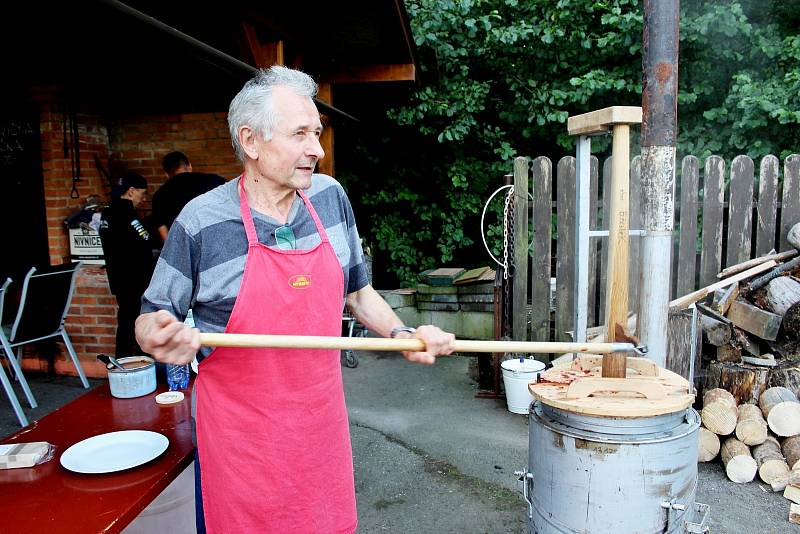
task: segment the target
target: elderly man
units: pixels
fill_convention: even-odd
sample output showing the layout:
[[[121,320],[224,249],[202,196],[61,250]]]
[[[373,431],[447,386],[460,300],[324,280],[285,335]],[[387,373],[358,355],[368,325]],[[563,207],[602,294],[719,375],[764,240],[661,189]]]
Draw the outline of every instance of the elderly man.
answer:
[[[165,363],[187,363],[199,352],[199,374],[195,385],[197,446],[202,494],[198,528],[214,532],[281,532],[351,533],[357,526],[348,420],[344,400],[338,350],[200,348],[199,331],[180,322],[191,307],[198,330],[217,332],[339,336],[343,303],[372,331],[386,337],[416,337],[424,342],[426,351],[403,353],[406,360],[428,364],[453,351],[454,337],[433,326],[407,328],[369,284],[350,203],[340,184],[331,177],[313,173],[324,153],[319,141],[323,126],[313,100],[317,86],[305,73],[277,66],[257,73],[231,102],[228,120],[234,149],[245,170],[241,176],[191,201],[174,223],[143,302],[142,314],[137,320],[136,335],[144,350]]]

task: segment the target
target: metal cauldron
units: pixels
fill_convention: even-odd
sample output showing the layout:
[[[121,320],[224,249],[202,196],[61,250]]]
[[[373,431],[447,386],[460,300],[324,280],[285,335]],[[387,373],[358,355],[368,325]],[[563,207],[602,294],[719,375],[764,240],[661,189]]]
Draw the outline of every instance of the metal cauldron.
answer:
[[[520,473],[523,492],[529,508],[529,534],[573,533],[607,533],[644,534],[688,532],[706,532],[705,517],[708,507],[694,501],[697,483],[697,454],[700,417],[692,408],[662,415],[635,418],[601,417],[579,414],[550,406],[537,401],[532,404],[529,416],[529,470]]]

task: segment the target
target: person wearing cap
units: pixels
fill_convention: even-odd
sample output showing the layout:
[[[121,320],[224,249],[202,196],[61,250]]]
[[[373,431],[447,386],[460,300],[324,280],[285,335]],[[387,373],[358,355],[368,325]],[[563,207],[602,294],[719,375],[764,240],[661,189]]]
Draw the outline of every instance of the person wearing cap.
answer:
[[[194,172],[188,157],[183,152],[173,151],[163,157],[162,166],[168,180],[155,192],[152,198],[152,220],[157,229],[162,241],[166,241],[169,229],[184,206],[192,199],[227,182],[224,178],[215,174]]]
[[[135,321],[140,312],[141,298],[150,281],[155,265],[153,241],[150,234],[142,223],[136,210],[147,194],[147,180],[133,171],[124,174],[112,188],[110,205],[103,210],[99,232],[103,249],[109,286],[117,301],[118,310],[115,355],[119,357],[135,355],[142,353],[135,339]]]
[[[315,173],[316,164],[325,155],[319,140],[323,128],[313,98],[318,87],[306,73],[274,65],[249,80],[230,104],[228,121],[233,147],[245,170],[239,177],[190,201],[174,222],[145,296],[135,330],[141,346],[159,362],[186,364],[197,354],[199,370],[194,386],[197,450],[195,461],[198,532],[319,533],[353,533],[357,527],[352,455],[338,349],[307,349],[201,347],[199,331],[307,336],[340,336],[343,304],[371,331],[384,337],[417,338],[426,350],[403,352],[408,361],[433,364],[437,356],[453,352],[454,336],[431,325],[407,328],[369,282],[352,208],[342,186],[331,176]],[[191,307],[197,330],[181,322]]]

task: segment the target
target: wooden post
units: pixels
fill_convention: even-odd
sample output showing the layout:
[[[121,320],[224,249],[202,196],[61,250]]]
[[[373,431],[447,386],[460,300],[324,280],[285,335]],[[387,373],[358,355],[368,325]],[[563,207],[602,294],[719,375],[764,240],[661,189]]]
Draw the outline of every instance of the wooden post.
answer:
[[[642,123],[642,107],[615,106],[569,118],[567,127],[570,135],[588,135],[605,132],[611,127],[613,135],[611,184],[608,193],[610,197],[610,215],[608,245],[608,268],[606,291],[606,340],[620,340],[626,333],[625,328],[627,324],[628,299],[629,215],[629,177],[630,161],[629,146],[630,124]],[[602,377],[624,378],[626,374],[626,357],[624,353],[603,355]]]
[[[515,340],[529,340],[527,328],[528,262],[529,253],[528,248],[528,198],[529,160],[525,157],[516,157],[514,163],[514,186],[513,207],[514,221],[513,254],[514,261],[512,295],[512,333]]]
[[[613,129],[611,195],[608,259],[609,271],[606,283],[606,316],[606,340],[615,340],[619,338],[619,333],[624,332],[627,321],[628,301],[629,214],[629,124],[614,124]],[[624,378],[626,371],[626,357],[624,353],[615,353],[603,356],[602,376],[609,377]]]

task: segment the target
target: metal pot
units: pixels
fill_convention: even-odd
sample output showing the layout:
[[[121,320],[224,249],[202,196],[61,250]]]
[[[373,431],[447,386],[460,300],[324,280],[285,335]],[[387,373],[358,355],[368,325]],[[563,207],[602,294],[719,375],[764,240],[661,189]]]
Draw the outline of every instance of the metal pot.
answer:
[[[111,365],[107,365],[109,384],[112,396],[119,398],[133,398],[149,394],[156,389],[156,380],[155,361],[149,356],[131,356],[116,359],[125,369],[120,369]]]
[[[596,417],[569,412],[535,401],[529,416],[529,471],[522,473],[523,492],[529,506],[529,534],[549,534],[603,532],[647,534],[688,532],[699,533],[708,531],[705,523],[708,506],[694,501],[697,482],[697,435],[700,425],[699,415],[692,409],[658,416],[626,419]]]

